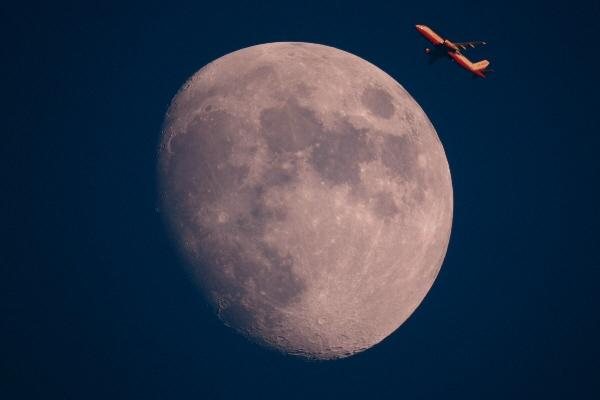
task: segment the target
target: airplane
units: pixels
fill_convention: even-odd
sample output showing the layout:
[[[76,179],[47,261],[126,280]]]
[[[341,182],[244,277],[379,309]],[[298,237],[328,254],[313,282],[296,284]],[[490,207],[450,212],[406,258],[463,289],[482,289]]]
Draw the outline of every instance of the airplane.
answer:
[[[441,57],[446,56],[450,57],[462,67],[478,77],[485,78],[487,73],[492,71],[488,68],[491,63],[487,60],[483,60],[473,63],[467,57],[462,54],[461,50],[465,50],[487,44],[483,41],[476,41],[457,43],[451,41],[443,38],[436,33],[430,28],[424,25],[416,25],[416,30],[434,45],[433,49],[427,48],[424,51],[431,56],[430,63]]]

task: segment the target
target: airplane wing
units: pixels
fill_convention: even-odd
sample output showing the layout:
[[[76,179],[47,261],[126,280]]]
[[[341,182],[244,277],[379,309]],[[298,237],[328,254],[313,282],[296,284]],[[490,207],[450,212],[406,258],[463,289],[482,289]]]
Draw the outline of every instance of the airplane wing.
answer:
[[[470,42],[466,42],[454,43],[459,49],[466,50],[470,48],[474,48],[478,46],[482,46],[487,44],[487,42],[483,41],[468,41]]]

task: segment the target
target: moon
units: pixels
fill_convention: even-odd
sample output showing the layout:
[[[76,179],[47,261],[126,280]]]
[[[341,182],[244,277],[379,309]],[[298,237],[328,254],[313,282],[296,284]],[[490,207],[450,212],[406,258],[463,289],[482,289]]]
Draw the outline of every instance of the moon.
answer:
[[[253,46],[223,56],[196,72],[174,97],[165,118],[158,160],[161,209],[172,237],[204,295],[223,322],[258,343],[285,353],[309,358],[332,359],[346,357],[369,348],[383,340],[405,322],[428,293],[440,269],[448,247],[452,221],[453,197],[449,165],[437,133],[420,106],[400,84],[374,65],[350,53],[327,46],[307,43],[283,42]]]

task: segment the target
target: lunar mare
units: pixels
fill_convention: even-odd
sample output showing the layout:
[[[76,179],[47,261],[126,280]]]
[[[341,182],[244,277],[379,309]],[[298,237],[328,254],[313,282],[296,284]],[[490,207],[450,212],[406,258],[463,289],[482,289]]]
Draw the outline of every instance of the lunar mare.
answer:
[[[335,48],[307,43],[271,43],[243,49],[219,58],[196,73],[177,93],[167,113],[159,153],[160,204],[172,233],[186,261],[219,318],[254,341],[286,353],[321,359],[341,358],[365,350],[387,337],[409,317],[430,290],[445,257],[451,229],[453,204],[450,172],[442,145],[427,116],[409,94],[387,74],[361,58]]]

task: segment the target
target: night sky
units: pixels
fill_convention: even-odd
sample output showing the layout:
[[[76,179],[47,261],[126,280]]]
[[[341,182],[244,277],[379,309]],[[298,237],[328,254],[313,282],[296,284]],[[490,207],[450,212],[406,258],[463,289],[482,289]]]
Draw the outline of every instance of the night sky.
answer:
[[[543,2],[419,1],[382,5],[373,2],[287,3],[181,3],[144,1],[139,3],[86,5],[48,2],[43,6],[0,6],[2,109],[7,126],[2,135],[2,208],[4,213],[0,287],[0,398],[5,399],[188,399],[389,398],[415,399],[600,398],[600,343],[598,213],[599,77],[600,2]],[[156,161],[163,118],[172,97],[189,76],[214,59],[246,46],[275,41],[303,41],[324,44],[351,52],[382,68],[408,90],[429,116],[445,148],[453,179],[455,208],[451,241],[442,270],[424,302],[400,329],[373,349],[339,361],[309,362],[257,347],[217,321],[181,264],[157,210]],[[456,41],[487,40],[489,46],[468,52],[472,60],[489,59],[495,72],[485,80],[475,78],[445,59],[429,66],[423,50],[428,44],[413,28],[419,22]]]

